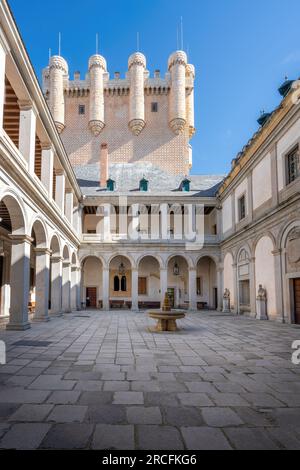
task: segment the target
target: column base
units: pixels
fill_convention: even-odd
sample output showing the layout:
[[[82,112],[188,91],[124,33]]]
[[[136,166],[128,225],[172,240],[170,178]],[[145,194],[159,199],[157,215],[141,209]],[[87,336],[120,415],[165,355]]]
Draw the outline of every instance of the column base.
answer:
[[[31,329],[31,324],[29,323],[20,324],[16,324],[8,323],[6,326],[6,330],[11,331],[25,331],[29,329]]]
[[[50,312],[50,320],[51,318],[52,317],[61,317],[63,316],[63,312]]]
[[[34,323],[45,323],[50,322],[51,318],[50,320],[50,317],[46,317],[44,318],[33,318],[32,321]]]

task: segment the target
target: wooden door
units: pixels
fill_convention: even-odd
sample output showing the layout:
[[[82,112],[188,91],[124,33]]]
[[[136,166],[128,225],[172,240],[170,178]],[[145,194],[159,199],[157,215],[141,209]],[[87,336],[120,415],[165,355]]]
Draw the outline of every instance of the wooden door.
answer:
[[[97,308],[97,288],[95,287],[91,287],[86,289],[86,306],[89,308]]]
[[[296,324],[300,324],[300,278],[298,278],[294,280],[294,296],[295,314],[295,322]]]

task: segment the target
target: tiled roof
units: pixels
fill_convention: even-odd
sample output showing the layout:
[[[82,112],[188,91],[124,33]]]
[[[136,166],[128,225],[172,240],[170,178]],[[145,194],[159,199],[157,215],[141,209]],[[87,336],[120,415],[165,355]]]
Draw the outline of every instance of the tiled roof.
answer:
[[[115,181],[115,194],[122,193],[131,194],[135,192],[139,192],[139,182],[145,177],[149,182],[149,194],[154,195],[173,194],[179,191],[181,183],[186,175],[178,176],[172,176],[151,164],[143,162],[144,163],[127,164],[111,164],[109,168],[109,177]],[[99,164],[91,164],[73,168],[82,191],[85,196],[96,196],[107,195],[106,188],[100,188],[100,168]],[[190,192],[185,194],[186,196],[191,195],[195,195],[201,197],[214,197],[225,176],[226,175],[190,175],[189,179],[191,182]]]

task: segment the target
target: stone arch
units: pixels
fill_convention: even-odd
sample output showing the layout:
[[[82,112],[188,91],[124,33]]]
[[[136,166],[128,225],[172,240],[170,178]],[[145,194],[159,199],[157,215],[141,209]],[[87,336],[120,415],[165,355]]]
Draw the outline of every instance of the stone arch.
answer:
[[[187,305],[189,305],[190,295],[190,288],[189,284],[190,278],[190,269],[193,269],[194,266],[191,259],[182,253],[175,254],[169,255],[166,266],[167,268],[168,287],[168,291],[170,295],[171,305],[177,308],[183,308]],[[177,273],[175,273],[175,268],[177,269]]]
[[[81,267],[81,300],[82,304],[89,308],[102,308],[104,303],[103,280],[103,271],[104,265],[101,256],[90,254],[89,255],[85,255],[80,259]]]
[[[71,255],[71,261],[72,267],[76,267],[78,263],[77,256],[76,252],[74,250]]]
[[[182,258],[186,261],[187,264],[189,269],[193,269],[195,266],[193,261],[191,257],[190,256],[185,254],[185,253],[180,252],[176,254],[171,254],[167,259],[165,263],[165,267],[168,268],[169,264],[172,259],[177,257]]]
[[[50,248],[53,257],[60,257],[62,253],[61,246],[61,241],[59,235],[55,234],[53,234],[50,243]]]
[[[213,260],[216,266],[217,267],[220,261],[219,257],[216,255],[208,253],[204,254],[203,253],[196,257],[194,261],[195,265],[196,268],[198,264],[201,259],[202,258],[206,258],[204,257],[211,258]]]
[[[27,220],[25,206],[23,201],[13,190],[9,189],[0,194],[0,199],[1,203],[5,205],[9,215],[11,224],[11,233],[14,235],[23,235],[28,234],[28,222]]]
[[[268,231],[261,235],[261,234],[256,237],[253,243],[252,247],[252,251],[251,255],[255,258],[255,254],[257,245],[263,236],[269,237],[272,242],[273,246],[273,250],[277,249],[276,248],[276,239],[272,232]]]
[[[217,271],[218,263],[215,256],[208,254],[203,254],[198,257],[196,268],[196,276],[197,284],[196,289],[197,299],[200,303],[204,303],[208,307],[212,309],[217,309],[218,305],[218,286]]]
[[[36,216],[31,225],[31,229],[30,231],[31,235],[34,231],[36,247],[39,248],[49,248],[49,242],[48,231],[45,223],[44,220]]]
[[[132,256],[126,253],[125,254],[123,253],[118,252],[111,255],[107,262],[108,268],[110,268],[112,262],[115,258],[122,257],[128,260],[130,264],[131,268],[131,269],[135,269],[137,267],[136,264],[136,263]]]
[[[81,266],[84,266],[85,261],[89,258],[92,257],[96,258],[101,261],[103,267],[106,268],[107,266],[105,259],[100,255],[95,253],[96,254],[86,254],[82,255],[79,259],[79,262]]]
[[[284,225],[279,236],[279,246],[281,249],[285,249],[287,245],[288,238],[291,232],[295,229],[300,229],[300,219],[298,218],[299,219],[295,219],[287,224]]]
[[[269,318],[276,318],[277,313],[276,308],[276,294],[275,271],[274,257],[273,253],[274,249],[274,240],[267,234],[257,239],[255,245],[255,251],[254,255],[255,259],[255,291],[257,294],[260,284],[267,291],[267,311]]]
[[[140,264],[146,257],[154,258],[158,263],[161,270],[163,267],[163,261],[160,256],[159,256],[155,254],[149,253],[151,254],[143,254],[138,258],[136,260],[136,265],[138,269]]]
[[[64,262],[70,262],[71,258],[70,257],[70,249],[68,245],[66,244],[65,243],[62,253],[62,255]]]

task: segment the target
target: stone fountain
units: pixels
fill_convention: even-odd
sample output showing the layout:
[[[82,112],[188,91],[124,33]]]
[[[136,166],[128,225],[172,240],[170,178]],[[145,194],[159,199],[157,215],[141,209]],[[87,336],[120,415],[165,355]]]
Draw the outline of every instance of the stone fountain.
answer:
[[[176,310],[172,310],[168,293],[166,292],[162,309],[149,311],[148,314],[150,318],[157,320],[157,324],[155,328],[151,329],[151,331],[156,332],[174,332],[178,331],[177,320],[185,318],[187,312]]]

